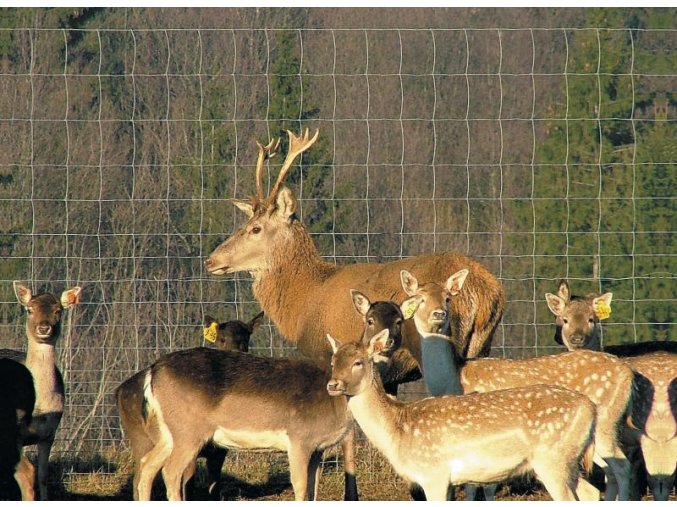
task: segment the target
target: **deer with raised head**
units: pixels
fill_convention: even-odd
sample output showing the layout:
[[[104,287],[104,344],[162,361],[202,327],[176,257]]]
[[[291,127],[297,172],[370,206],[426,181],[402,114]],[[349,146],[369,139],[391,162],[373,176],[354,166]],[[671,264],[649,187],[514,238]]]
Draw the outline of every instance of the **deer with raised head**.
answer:
[[[348,407],[368,439],[389,461],[397,473],[407,480],[421,485],[428,500],[446,501],[448,485],[471,482],[482,483],[493,482],[531,472],[541,481],[554,500],[592,499],[596,490],[579,475],[578,464],[584,456],[590,457],[596,416],[594,406],[586,397],[572,391],[552,386],[534,386],[489,393],[429,398],[409,403],[400,402],[386,395],[380,377],[376,374],[372,358],[389,341],[389,331],[385,329],[373,337],[368,344],[350,341],[344,344],[327,335],[333,351],[331,379],[326,390],[334,397],[347,398]]]
[[[122,428],[131,445],[134,464],[133,485],[133,499],[138,500],[138,483],[141,458],[152,449],[160,438],[157,425],[153,419],[149,419],[145,406],[144,391],[144,383],[149,367],[137,373],[121,384],[115,392],[118,411]],[[210,316],[205,316],[203,335],[206,341],[213,343],[218,350],[237,350],[248,353],[251,334],[261,325],[264,313],[261,312],[248,322],[235,320],[222,323]],[[207,443],[198,455],[205,457],[208,471],[208,489],[212,497],[219,498],[220,494],[218,486],[224,461],[227,455],[227,449]],[[195,472],[195,466],[187,468],[182,481],[182,493],[185,498],[188,482]]]
[[[49,456],[64,409],[64,384],[62,375],[56,364],[56,352],[55,347],[61,332],[62,312],[79,304],[81,288],[76,287],[63,291],[59,298],[49,293],[39,293],[34,295],[31,290],[19,281],[14,281],[14,288],[17,299],[26,312],[27,353],[5,349],[0,350],[0,357],[6,357],[17,360],[25,365],[33,376],[36,396],[35,407],[24,445],[37,444],[38,455],[37,478],[40,500],[48,499],[47,483]]]
[[[9,358],[0,358],[0,500],[34,500],[35,469],[28,459],[24,456],[22,447],[30,425],[35,404],[35,392],[32,375],[25,366]]]
[[[438,365],[430,370],[426,368],[427,357],[423,356],[423,370],[431,374],[458,377],[463,393],[486,392],[539,384],[547,384],[574,390],[587,396],[597,408],[598,416],[596,429],[594,462],[604,469],[608,481],[605,497],[609,501],[617,496],[623,501],[629,498],[630,464],[619,445],[618,438],[619,432],[625,424],[631,407],[633,376],[632,370],[619,359],[609,354],[584,350],[526,359],[505,359],[483,358],[465,360],[455,357],[444,365],[439,362],[439,357],[449,357],[438,353],[434,358]],[[449,286],[456,275],[452,275],[444,287],[434,282],[419,284],[415,276],[408,272],[402,272],[401,279],[404,287],[410,298],[402,303],[403,314],[414,313],[414,322],[423,340],[429,339],[436,334],[443,342],[450,331],[448,321],[454,317],[449,304],[451,294]],[[463,283],[455,288],[462,293]]]
[[[292,191],[283,184],[295,160],[317,140],[319,131],[311,138],[306,130],[304,135],[297,136],[289,132],[289,150],[269,195],[264,195],[264,162],[275,154],[279,142],[272,141],[266,147],[260,144],[256,172],[256,194],[248,201],[234,201],[235,205],[247,215],[248,221],[229,238],[215,249],[204,263],[210,274],[221,275],[246,271],[253,276],[253,293],[263,309],[285,338],[295,344],[303,355],[329,360],[331,352],[323,337],[326,332],[341,336],[359,337],[362,330],[362,321],[355,313],[349,300],[334,296],[355,288],[373,300],[393,300],[399,303],[406,297],[397,281],[401,269],[415,269],[428,279],[443,281],[453,271],[466,266],[470,271],[466,284],[467,291],[454,301],[454,313],[463,316],[455,321],[454,335],[461,355],[471,357],[488,354],[492,337],[501,317],[505,302],[502,286],[495,277],[476,261],[456,252],[445,252],[419,256],[386,263],[362,263],[337,266],[321,258],[306,229],[296,215],[298,204]],[[420,357],[418,337],[412,325],[405,323],[402,330],[403,348],[418,361]],[[402,369],[398,356],[392,364],[393,368]]]

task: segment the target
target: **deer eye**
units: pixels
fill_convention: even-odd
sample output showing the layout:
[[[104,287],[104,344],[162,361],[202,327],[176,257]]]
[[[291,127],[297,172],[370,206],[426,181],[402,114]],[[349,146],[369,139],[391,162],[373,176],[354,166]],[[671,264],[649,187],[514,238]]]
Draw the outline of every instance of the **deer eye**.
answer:
[[[252,227],[251,232],[253,234],[259,234],[261,231],[262,230],[260,226],[257,225]]]
[[[568,324],[569,322],[570,321],[566,318],[563,318],[563,322],[564,324]]]
[[[590,323],[588,324],[594,324],[594,320],[593,318],[589,318],[588,322]]]
[[[360,367],[360,368],[364,366],[364,364],[362,360],[358,360],[354,362],[353,366],[356,367]]]
[[[374,324],[374,319],[372,318],[371,318],[367,319],[368,326],[369,324],[370,326]]]

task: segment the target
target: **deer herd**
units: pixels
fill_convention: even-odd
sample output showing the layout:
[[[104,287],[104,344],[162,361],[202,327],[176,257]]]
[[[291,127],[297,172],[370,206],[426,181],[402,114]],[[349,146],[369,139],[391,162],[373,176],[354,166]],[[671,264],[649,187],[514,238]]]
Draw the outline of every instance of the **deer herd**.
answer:
[[[414,499],[443,500],[455,497],[454,485],[465,485],[466,498],[473,499],[481,486],[487,499],[493,499],[496,484],[528,473],[541,482],[553,500],[600,500],[601,492],[586,479],[594,462],[605,474],[604,500],[641,499],[645,477],[654,500],[667,500],[673,488],[677,458],[677,344],[661,341],[602,347],[601,323],[610,313],[612,293],[572,296],[568,283],[562,279],[556,294],[545,294],[545,302],[555,317],[555,340],[569,351],[526,359],[489,358],[492,339],[504,311],[505,297],[501,282],[477,261],[455,252],[432,253],[391,262],[336,265],[323,260],[297,214],[297,200],[284,181],[295,160],[318,139],[307,132],[297,136],[290,132],[288,153],[268,196],[264,192],[264,166],[280,146],[279,139],[259,148],[255,179],[256,196],[233,203],[248,216],[247,222],[209,255],[203,266],[214,276],[248,271],[253,279],[253,292],[263,311],[248,322],[221,322],[206,316],[203,336],[215,346],[176,351],[162,357],[121,384],[115,392],[121,425],[133,451],[133,499],[150,501],[153,483],[160,470],[169,501],[190,498],[198,456],[206,456],[210,494],[219,499],[219,480],[228,449],[277,449],[288,454],[290,479],[296,501],[317,499],[323,450],[340,443],[343,452],[345,500],[358,500],[355,447],[357,427],[409,485]],[[0,349],[0,491],[8,499],[47,499],[49,454],[64,410],[64,382],[55,360],[63,313],[80,302],[80,287],[69,288],[58,297],[48,293],[35,294],[21,282],[14,282],[15,293],[26,314],[27,352]],[[249,353],[249,339],[265,314],[305,358],[264,358]],[[409,402],[397,401],[398,385],[423,378],[431,397]],[[23,455],[23,446],[37,444],[37,468]]]

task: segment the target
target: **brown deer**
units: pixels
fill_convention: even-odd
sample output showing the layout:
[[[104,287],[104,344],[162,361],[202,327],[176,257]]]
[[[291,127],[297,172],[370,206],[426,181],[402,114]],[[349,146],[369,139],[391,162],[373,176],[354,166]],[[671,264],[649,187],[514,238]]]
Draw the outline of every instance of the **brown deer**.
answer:
[[[630,451],[640,448],[648,475],[648,481],[654,500],[667,501],[675,480],[675,470],[677,466],[677,354],[660,351],[633,357],[625,358],[625,362],[635,371],[635,393],[633,400],[632,420],[634,428],[625,428],[624,439]],[[634,491],[636,500],[642,499]]]
[[[598,495],[598,491],[580,476],[577,465],[584,455],[590,458],[596,416],[594,405],[584,396],[569,390],[551,386],[532,386],[489,393],[429,398],[406,404],[387,396],[372,361],[372,356],[389,342],[389,331],[385,329],[370,340],[369,345],[350,341],[344,344],[327,335],[333,351],[331,380],[327,385],[328,393],[335,397],[348,398],[347,405],[368,439],[385,455],[397,473],[407,480],[421,485],[428,500],[446,501],[448,485],[468,482],[487,483],[533,472],[544,485],[554,500],[592,499]]]
[[[30,425],[35,404],[35,392],[32,375],[25,366],[9,358],[0,358],[0,500],[34,500],[35,469],[30,462],[22,453],[22,447]]]
[[[168,500],[181,500],[181,482],[187,468],[191,467],[204,442],[211,440],[219,446],[244,449],[265,448],[286,451],[289,458],[290,476],[296,500],[316,499],[320,471],[319,467],[323,449],[340,442],[352,429],[352,421],[344,398],[327,397],[326,389],[329,373],[325,365],[306,358],[267,358],[231,351],[196,348],[169,354],[159,359],[147,372],[144,381],[144,396],[149,418],[156,425],[158,438],[154,446],[140,461],[138,484],[138,499],[148,501],[153,478],[162,467]],[[346,494],[351,493],[346,482]]]
[[[64,388],[63,377],[56,364],[56,354],[55,347],[61,332],[61,322],[63,311],[79,304],[81,288],[76,287],[63,291],[60,299],[49,293],[41,293],[33,295],[32,291],[20,282],[15,280],[14,288],[17,299],[26,311],[26,331],[28,342],[26,353],[4,349],[0,350],[0,357],[6,357],[22,362],[32,374],[35,387],[36,397],[35,408],[27,436],[24,440],[24,445],[37,444],[38,452],[37,477],[40,499],[48,500],[47,483],[49,456],[64,409]]]
[[[138,479],[142,457],[151,450],[159,439],[158,427],[153,420],[147,420],[144,396],[144,380],[150,368],[146,368],[137,373],[121,384],[115,392],[118,411],[122,428],[131,445],[134,464],[133,485],[133,498],[138,501]],[[218,350],[237,350],[248,353],[251,335],[261,324],[264,313],[261,312],[248,322],[236,320],[222,323],[210,316],[205,316],[204,325],[204,337],[213,343]],[[224,461],[227,455],[227,450],[208,443],[200,452],[199,456],[204,456],[207,462],[209,491],[211,496],[218,499],[220,495],[218,486]],[[182,483],[182,491],[185,498],[188,480],[194,475],[195,466],[186,469]],[[214,328],[214,333],[208,332]]]
[[[597,408],[598,416],[596,429],[594,462],[604,469],[608,482],[604,498],[611,500],[618,496],[622,501],[629,498],[630,463],[619,447],[618,433],[625,422],[630,408],[633,380],[633,373],[621,360],[609,354],[584,350],[526,359],[491,359],[487,358],[463,360],[453,356],[446,365],[439,362],[439,357],[446,357],[438,352],[434,358],[438,363],[435,368],[427,369],[427,356],[423,355],[423,368],[426,375],[451,376],[458,378],[463,392],[487,392],[539,384],[547,384],[574,390],[587,396]],[[402,303],[403,314],[415,312],[414,321],[423,341],[436,336],[442,339],[449,334],[448,320],[453,317],[449,305],[450,291],[448,282],[444,287],[433,282],[419,284],[412,273],[402,273],[402,282],[410,298]]]
[[[273,141],[266,146],[260,144],[256,172],[256,195],[248,201],[234,201],[235,205],[249,217],[248,221],[228,239],[215,249],[205,262],[206,269],[215,276],[247,271],[253,275],[253,292],[258,302],[286,339],[295,343],[303,355],[329,360],[331,353],[323,337],[326,332],[334,335],[356,337],[361,335],[361,321],[347,298],[335,298],[334,294],[346,294],[352,287],[374,300],[393,300],[399,303],[406,297],[397,281],[400,269],[415,269],[428,279],[443,280],[452,272],[464,267],[470,270],[465,292],[454,301],[454,313],[460,317],[454,321],[454,335],[461,355],[471,357],[488,354],[493,334],[502,314],[505,302],[502,286],[481,264],[453,251],[418,256],[387,263],[363,263],[338,266],[327,262],[321,258],[306,229],[296,216],[297,202],[291,190],[283,185],[286,177],[295,160],[317,140],[319,131],[310,139],[307,129],[303,137],[289,133],[289,148],[278,177],[268,196],[264,196],[263,183],[264,162],[274,155],[279,142]],[[391,363],[393,368],[402,370],[403,352],[408,352],[418,361],[420,357],[418,337],[411,323],[404,323],[402,334],[404,351]],[[421,375],[418,370],[404,376]]]

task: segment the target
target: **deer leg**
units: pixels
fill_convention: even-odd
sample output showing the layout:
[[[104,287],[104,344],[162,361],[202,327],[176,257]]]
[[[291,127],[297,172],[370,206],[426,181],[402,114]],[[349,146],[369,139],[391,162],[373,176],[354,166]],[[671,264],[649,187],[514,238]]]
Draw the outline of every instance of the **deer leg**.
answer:
[[[596,488],[581,476],[579,476],[575,488],[576,495],[579,501],[600,501],[600,491]]]
[[[35,498],[34,486],[35,478],[35,469],[32,463],[25,456],[21,456],[19,463],[18,463],[14,477],[18,485],[21,492],[21,501],[33,501]]]
[[[353,423],[341,442],[341,446],[344,460],[345,479],[344,494],[344,500],[351,501],[358,501],[358,494],[356,478],[355,433],[355,428]]]
[[[320,467],[322,456],[322,451],[316,451],[311,454],[308,466],[308,489],[309,497],[308,499],[312,501],[317,500],[319,485],[319,481],[321,473],[321,467]]]
[[[208,490],[211,497],[215,499],[220,499],[220,482],[222,469],[228,452],[228,449],[220,447],[212,443],[208,443],[205,447],[202,452],[206,457],[206,462],[208,473]]]
[[[37,479],[40,495],[40,500],[44,501],[48,499],[47,486],[47,481],[49,462],[49,456],[54,439],[52,438],[48,440],[39,441],[37,445],[38,451]]]
[[[188,491],[190,485],[192,485],[191,480],[195,475],[197,467],[197,458],[190,463],[186,467],[182,475],[181,482],[181,495],[184,500],[188,499]]]
[[[465,500],[468,501],[472,501],[476,500],[478,492],[478,486],[476,486],[472,484],[467,484],[464,486],[465,494]]]
[[[157,474],[162,467],[172,451],[172,443],[161,438],[155,446],[145,455],[141,458],[138,475],[137,485],[138,491],[136,495],[139,501],[150,501],[152,486],[154,480]]]
[[[573,467],[566,465],[565,467],[559,466],[550,459],[546,459],[542,462],[538,461],[532,463],[534,473],[537,478],[543,485],[554,501],[576,501],[576,496],[570,484],[572,475],[574,478],[579,471],[569,470]],[[577,463],[572,466],[577,466]]]
[[[603,469],[606,477],[606,483],[605,500],[609,501],[614,499],[618,496],[619,500],[625,501],[629,499],[630,493],[629,487],[631,472],[631,467],[630,463],[617,446],[611,452],[607,453],[598,452],[599,446],[595,451],[594,462]]]
[[[194,473],[196,463],[197,455],[200,449],[200,445],[192,442],[181,442],[179,445],[175,443],[163,466],[162,473],[167,492],[167,499],[170,501],[178,501],[183,499],[182,492],[183,479],[188,468]]]
[[[425,493],[426,501],[446,501],[449,484],[449,482],[445,480],[439,480],[431,479],[419,484]]]
[[[308,500],[309,465],[313,451],[310,451],[299,444],[292,443],[288,451],[290,473],[290,477],[296,501],[303,501]]]

